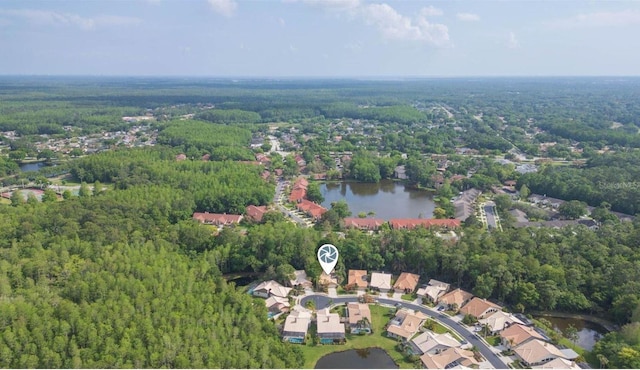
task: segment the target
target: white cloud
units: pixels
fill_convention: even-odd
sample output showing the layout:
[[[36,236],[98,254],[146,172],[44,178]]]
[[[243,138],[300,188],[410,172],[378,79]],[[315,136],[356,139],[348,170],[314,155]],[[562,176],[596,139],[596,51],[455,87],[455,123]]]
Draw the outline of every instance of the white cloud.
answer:
[[[634,10],[622,10],[624,11],[612,12],[598,12],[582,14],[567,18],[554,20],[547,24],[554,28],[567,28],[590,27],[628,26],[629,25],[640,24],[640,11]]]
[[[330,10],[346,10],[358,8],[361,4],[360,0],[301,0],[306,4],[314,6],[318,6]]]
[[[449,44],[449,37],[447,25],[430,23],[423,14],[419,15],[417,19],[412,19],[402,15],[393,8],[387,4],[370,4],[362,7],[362,13],[366,23],[376,26],[385,39],[396,40],[405,40],[422,41],[439,46],[445,46]]]
[[[481,19],[480,18],[477,14],[469,13],[457,13],[456,16],[458,20],[465,21],[478,21]]]
[[[507,43],[507,47],[511,49],[515,49],[520,47],[519,41],[518,41],[516,36],[514,32],[510,32],[508,38]]]
[[[441,16],[445,13],[442,10],[431,5],[429,7],[425,7],[421,9],[420,14],[426,17],[433,16]]]
[[[237,10],[237,5],[236,1],[232,0],[208,0],[208,2],[211,7],[215,12],[220,14],[226,17],[230,17],[234,15],[236,8]]]
[[[102,15],[95,17],[84,17],[71,13],[64,13],[52,11],[25,9],[6,10],[0,9],[0,14],[10,18],[16,18],[21,19],[33,24],[47,26],[73,26],[88,30],[102,27],[136,25],[142,22],[140,18],[121,16]]]

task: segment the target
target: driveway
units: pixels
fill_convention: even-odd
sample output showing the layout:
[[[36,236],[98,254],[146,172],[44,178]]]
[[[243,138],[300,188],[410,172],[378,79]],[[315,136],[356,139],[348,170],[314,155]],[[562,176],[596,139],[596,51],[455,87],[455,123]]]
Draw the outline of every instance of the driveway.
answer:
[[[378,297],[377,301],[382,304],[394,306],[399,303],[404,307],[418,311],[423,313],[450,327],[455,331],[469,343],[477,348],[484,358],[496,369],[507,369],[509,368],[501,358],[494,353],[487,343],[481,340],[473,334],[466,328],[446,315],[430,309],[424,306],[395,299]],[[304,307],[308,301],[313,301],[315,305],[316,309],[321,309],[329,306],[330,300],[334,304],[353,302],[357,302],[357,296],[341,296],[334,298],[329,297],[325,295],[315,294],[303,297],[300,304]]]

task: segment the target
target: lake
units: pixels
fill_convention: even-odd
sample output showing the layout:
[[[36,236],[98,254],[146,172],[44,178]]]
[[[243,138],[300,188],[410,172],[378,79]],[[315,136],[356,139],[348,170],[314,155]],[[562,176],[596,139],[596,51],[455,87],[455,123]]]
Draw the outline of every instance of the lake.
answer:
[[[366,349],[349,350],[341,352],[337,352],[326,355],[319,359],[315,367],[317,369],[398,369],[399,367],[385,351],[379,348],[364,348]]]
[[[596,342],[600,339],[600,337],[608,332],[606,329],[595,323],[584,320],[572,318],[564,318],[544,316],[540,317],[535,316],[536,319],[543,318],[552,323],[554,329],[557,329],[564,333],[567,328],[571,323],[578,331],[578,335],[579,339],[577,340],[576,344],[586,350],[591,351]]]
[[[329,183],[321,184],[320,190],[325,199],[322,205],[328,209],[333,201],[346,200],[354,218],[361,212],[376,212],[373,217],[387,220],[395,218],[432,218],[435,205],[432,193],[407,187],[404,184],[388,180],[384,180],[377,183],[367,183],[349,182]]]

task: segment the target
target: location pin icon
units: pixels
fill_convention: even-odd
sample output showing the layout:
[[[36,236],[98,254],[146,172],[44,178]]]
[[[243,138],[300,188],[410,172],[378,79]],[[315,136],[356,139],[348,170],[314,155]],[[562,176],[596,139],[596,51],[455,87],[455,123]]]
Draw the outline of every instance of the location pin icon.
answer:
[[[330,244],[323,244],[319,249],[317,254],[319,262],[324,272],[328,275],[332,272],[337,263],[339,254],[337,249],[334,245]]]

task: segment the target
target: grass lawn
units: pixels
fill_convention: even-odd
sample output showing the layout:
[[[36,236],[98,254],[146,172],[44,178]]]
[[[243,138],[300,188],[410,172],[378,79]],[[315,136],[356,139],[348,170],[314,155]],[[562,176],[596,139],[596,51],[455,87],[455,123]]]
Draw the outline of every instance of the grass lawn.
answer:
[[[405,361],[403,354],[397,351],[395,347],[398,341],[384,336],[384,327],[390,319],[388,307],[384,307],[372,304],[370,306],[372,321],[373,334],[369,335],[351,335],[347,334],[347,340],[345,345],[320,345],[314,346],[311,340],[307,341],[308,343],[300,347],[304,355],[304,363],[303,368],[313,368],[318,360],[325,355],[334,352],[344,351],[352,349],[358,349],[374,347],[378,347],[386,351],[401,368],[414,368],[413,364]]]
[[[0,204],[6,204],[10,205],[11,203],[12,202],[8,199],[4,198],[0,198]]]
[[[448,329],[435,320],[434,322],[433,329],[432,331],[437,334],[443,334],[448,332],[449,333],[455,338],[460,341],[462,341],[462,338],[456,333]]]
[[[492,346],[496,346],[500,344],[501,343],[501,339],[500,336],[488,336],[490,337],[486,337],[486,341]]]
[[[413,300],[417,299],[417,295],[414,293],[410,293],[412,294],[404,294],[400,297],[404,300],[411,301],[415,301]]]

